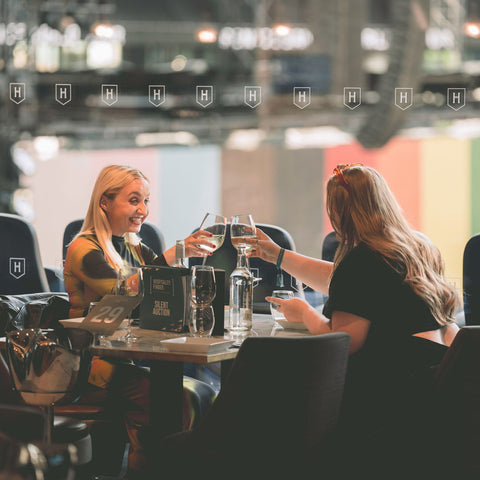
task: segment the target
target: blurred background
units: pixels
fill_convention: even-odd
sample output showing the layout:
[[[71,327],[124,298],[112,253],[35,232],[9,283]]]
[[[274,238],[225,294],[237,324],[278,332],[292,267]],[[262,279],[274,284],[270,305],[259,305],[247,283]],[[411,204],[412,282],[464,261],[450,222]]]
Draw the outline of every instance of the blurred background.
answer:
[[[169,246],[198,227],[207,210],[228,216],[250,212],[258,223],[278,224],[290,232],[300,253],[320,256],[322,238],[331,230],[324,208],[324,185],[336,163],[360,162],[377,168],[388,181],[413,228],[424,232],[443,252],[449,278],[460,289],[463,248],[469,237],[480,230],[480,161],[476,158],[480,149],[480,0],[473,0],[209,0],[0,0],[0,210],[26,216],[37,230],[43,264],[62,266],[62,235],[67,222],[84,217],[95,178],[103,166],[114,163],[136,165],[150,178],[152,187],[151,220],[159,226]],[[412,89],[411,106],[400,108],[395,102],[395,88]],[[117,85],[118,96],[113,104],[102,100],[102,85]],[[245,101],[245,86],[260,87],[261,99],[256,105]],[[211,103],[197,101],[197,86],[211,86]],[[464,92],[461,105],[449,102],[448,89]],[[353,104],[346,100],[345,89],[356,89],[362,101]],[[57,85],[71,85],[69,98],[58,97]],[[161,100],[148,95],[154,85],[164,88]],[[294,98],[295,87],[308,95],[303,103]],[[22,84],[12,94],[11,84]]]

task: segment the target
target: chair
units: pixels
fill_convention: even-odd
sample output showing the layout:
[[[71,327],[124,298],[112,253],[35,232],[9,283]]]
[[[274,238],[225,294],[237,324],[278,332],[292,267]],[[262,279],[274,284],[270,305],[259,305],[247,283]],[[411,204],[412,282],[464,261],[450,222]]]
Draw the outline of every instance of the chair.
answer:
[[[432,447],[437,453],[448,443],[448,457],[452,460],[448,463],[440,462],[441,466],[452,474],[449,478],[461,478],[465,480],[480,478],[480,458],[477,454],[480,450],[480,325],[461,327],[438,367],[435,374],[435,383],[436,393],[440,398],[436,399],[439,414],[435,420],[440,423],[435,434],[435,442]]]
[[[349,335],[345,333],[333,333],[319,336],[287,337],[248,337],[242,344],[219,394],[211,408],[193,430],[172,435],[159,439],[155,432],[146,428],[141,435],[153,470],[159,467],[168,478],[187,478],[191,475],[213,477],[225,478],[231,472],[238,478],[272,478],[279,474],[285,474],[290,468],[296,473],[295,478],[310,478],[301,474],[302,467],[311,474],[310,459],[321,465],[328,458],[323,459],[322,452],[337,424],[344,384],[350,341]],[[144,478],[154,478],[153,474]]]
[[[263,279],[254,287],[253,294],[253,307],[254,313],[270,313],[270,304],[265,301],[265,297],[271,295],[272,291],[276,289],[277,271],[275,265],[264,261],[258,258],[252,257],[249,260],[251,269],[256,277]],[[233,246],[231,242],[230,231],[230,225],[228,222],[224,241],[221,247],[211,256],[207,257],[206,264],[225,270],[225,302],[229,303],[229,276],[236,267],[237,251]],[[256,226],[266,233],[274,241],[283,248],[296,251],[294,241],[290,234],[284,229],[278,226],[263,224],[257,224]],[[284,285],[283,289],[299,291],[303,296],[303,289],[302,284],[297,282],[296,279],[285,272],[282,272]],[[204,259],[191,257],[189,260],[189,267],[202,263]]]
[[[80,477],[76,476],[78,461],[78,450],[74,445],[65,443],[60,444],[48,445],[41,442],[45,420],[45,416],[42,411],[31,407],[0,404],[0,452],[0,479],[28,480],[44,478],[76,478],[80,480]]]
[[[36,233],[32,225],[26,220],[19,216],[5,213],[0,213],[0,253],[0,294],[4,295],[43,292],[49,292],[50,289],[41,259]]]
[[[463,297],[465,320],[466,325],[480,325],[480,234],[476,234],[469,239],[464,249],[463,258]]]
[[[339,243],[335,232],[331,230],[325,237],[322,243],[322,260],[333,262],[334,256]]]
[[[152,249],[157,254],[161,254],[165,249],[165,241],[163,235],[157,226],[150,222],[144,222],[141,227],[139,234],[143,243]],[[80,230],[83,224],[83,219],[79,219],[70,222],[65,229],[63,237],[63,260],[65,260],[68,247],[74,237]]]
[[[74,402],[59,405],[55,407],[55,418],[53,436],[54,440],[63,439],[70,441],[82,440],[84,435],[78,425],[87,425],[91,436],[93,451],[92,463],[84,467],[98,473],[115,474],[120,471],[120,475],[126,467],[126,456],[128,452],[128,440],[124,431],[122,419],[104,407],[107,400],[105,391],[89,391],[82,395],[81,403]],[[68,316],[68,295],[64,293],[36,293],[38,294],[0,296],[0,336],[5,335],[16,328],[28,328],[32,329],[45,328],[64,330],[57,320]],[[12,380],[6,362],[0,363],[0,393],[0,401],[20,406],[24,403],[19,393],[14,391]]]

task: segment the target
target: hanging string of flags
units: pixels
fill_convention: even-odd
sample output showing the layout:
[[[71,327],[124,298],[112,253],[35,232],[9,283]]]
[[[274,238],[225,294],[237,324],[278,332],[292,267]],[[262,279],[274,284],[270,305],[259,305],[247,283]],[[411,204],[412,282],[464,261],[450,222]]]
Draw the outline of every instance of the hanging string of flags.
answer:
[[[457,111],[466,105],[466,88],[447,88],[447,94],[446,105]],[[402,110],[406,110],[414,104],[414,88],[395,88],[395,94],[394,105]],[[214,103],[214,85],[198,85],[195,89],[195,97],[196,103],[205,108]],[[352,110],[360,106],[362,102],[362,92],[360,87],[344,87],[343,102],[345,106]],[[119,101],[119,84],[101,84],[100,100],[107,106],[111,106]],[[311,103],[311,87],[293,87],[293,105],[301,109],[308,107]],[[258,107],[262,102],[262,86],[244,86],[244,103],[252,108]],[[148,85],[148,101],[157,108],[166,102],[166,85]],[[60,105],[65,106],[72,100],[72,84],[55,84],[55,99]],[[27,98],[26,83],[10,83],[10,100],[16,104],[22,103]]]

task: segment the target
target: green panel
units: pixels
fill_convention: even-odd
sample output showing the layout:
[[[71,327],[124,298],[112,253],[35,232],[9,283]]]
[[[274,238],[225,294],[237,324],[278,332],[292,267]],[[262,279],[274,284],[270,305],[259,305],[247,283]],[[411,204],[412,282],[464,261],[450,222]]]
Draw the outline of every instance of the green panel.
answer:
[[[472,217],[471,220],[472,235],[480,232],[480,139],[473,139],[471,146],[471,203],[472,201],[471,210]]]

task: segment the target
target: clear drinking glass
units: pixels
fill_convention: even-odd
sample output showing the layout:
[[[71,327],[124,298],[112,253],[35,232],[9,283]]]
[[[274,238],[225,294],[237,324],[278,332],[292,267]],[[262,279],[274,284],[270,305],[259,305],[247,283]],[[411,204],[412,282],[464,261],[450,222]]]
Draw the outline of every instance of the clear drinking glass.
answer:
[[[239,256],[245,255],[246,268],[250,271],[250,266],[248,257],[248,253],[255,247],[252,244],[244,242],[246,238],[251,239],[257,238],[257,233],[255,224],[251,214],[243,214],[241,215],[234,215],[231,219],[231,242],[238,252],[237,263],[238,265]],[[253,287],[257,286],[262,279],[261,277],[254,277]]]
[[[220,215],[209,213],[207,213],[204,218],[199,228],[212,234],[212,237],[207,238],[209,242],[214,244],[216,248],[212,248],[204,245],[200,245],[200,247],[209,253],[216,251],[224,242],[226,227],[226,218]],[[205,265],[207,258],[206,255],[203,259],[203,264]]]
[[[236,215],[231,217],[231,237],[232,245],[236,248],[239,253],[248,254],[254,247],[250,244],[245,242],[245,238],[253,239],[257,237],[256,227],[251,214],[245,214],[243,215]]]
[[[100,346],[109,346],[109,341],[108,341],[106,336],[102,334],[96,332],[95,337],[95,345]],[[99,302],[90,302],[88,312],[89,313]]]
[[[192,302],[199,307],[210,305],[216,294],[216,285],[214,269],[212,266],[202,265],[196,265],[192,267],[191,286]]]
[[[189,321],[189,329],[192,336],[210,336],[214,325],[214,313],[211,304],[216,294],[216,285],[214,269],[212,266],[200,265],[192,266],[191,285],[191,290],[192,306]]]
[[[277,320],[284,320],[285,316],[277,310],[278,305],[272,302],[270,304],[271,313],[274,321],[274,326],[278,326]],[[294,298],[294,292],[289,290],[274,290],[271,296],[274,297],[284,299],[289,299]]]
[[[143,296],[144,289],[142,269],[140,267],[124,266],[117,271],[117,278],[115,292],[116,295],[138,296]],[[126,343],[132,343],[137,341],[138,339],[133,333],[131,329],[132,315],[130,314],[128,318],[128,322],[127,331],[124,337],[117,339]]]
[[[190,333],[192,336],[201,337],[210,337],[214,326],[215,320],[213,307],[211,305],[207,306],[200,306],[192,305],[191,313],[189,319],[189,324],[188,324]]]

